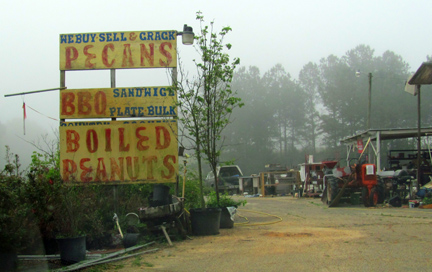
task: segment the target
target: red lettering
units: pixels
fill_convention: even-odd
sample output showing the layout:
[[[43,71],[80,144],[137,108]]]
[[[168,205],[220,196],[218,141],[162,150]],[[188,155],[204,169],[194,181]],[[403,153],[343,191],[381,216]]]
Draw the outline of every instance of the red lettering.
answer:
[[[74,47],[66,47],[65,49],[66,51],[65,58],[66,56],[65,69],[71,69],[72,67],[72,61],[76,60],[77,59],[79,54],[77,49]]]
[[[120,181],[124,181],[124,159],[123,157],[119,157],[118,159],[119,161],[120,167],[115,160],[115,158],[110,158],[111,166],[111,174],[110,181],[114,181],[115,179],[115,175],[119,176]]]
[[[79,148],[80,147],[79,143],[80,137],[78,133],[74,130],[66,130],[66,153],[76,152]]]
[[[89,49],[95,47],[92,45],[88,45],[84,47],[83,51],[85,56],[87,56],[86,60],[85,61],[85,67],[90,68],[92,68],[96,65],[92,63],[91,64],[91,60],[96,58],[96,54],[92,54],[88,52]]]
[[[149,148],[148,144],[147,146],[143,145],[143,142],[149,140],[149,138],[148,136],[140,135],[140,133],[138,132],[143,131],[147,129],[144,127],[138,127],[136,130],[136,137],[139,139],[137,143],[137,148],[140,152],[141,151],[149,149]]]
[[[169,131],[164,127],[160,126],[156,126],[156,148],[154,149],[163,149],[167,148],[170,144],[170,142],[171,140]],[[162,144],[161,137],[161,131],[163,134],[163,142]]]
[[[131,180],[133,181],[137,179],[139,175],[139,168],[138,157],[133,157],[133,161],[134,163],[132,165],[132,157],[126,157],[126,166],[128,175],[130,179]],[[135,173],[135,177],[134,175]]]
[[[83,170],[83,171],[80,176],[81,181],[84,182],[90,182],[92,179],[91,175],[92,169],[91,167],[87,167],[83,164],[86,162],[88,162],[91,160],[88,158],[84,158],[80,160],[80,169]]]
[[[106,142],[105,147],[105,151],[108,152],[112,151],[111,144],[111,129],[105,129],[105,138]]]
[[[141,50],[141,61],[140,65],[142,66],[146,66],[144,61],[146,58],[150,66],[154,66],[154,44],[152,43],[149,44],[150,52],[150,54],[147,50],[145,44],[140,44]]]
[[[137,36],[135,33],[136,32],[131,32],[129,36],[129,39],[132,41],[136,40]]]
[[[154,180],[155,179],[154,176],[153,166],[153,162],[156,163],[157,161],[157,157],[155,156],[151,156],[147,157],[143,157],[142,162],[147,164],[147,175],[146,179],[150,180]]]
[[[98,158],[98,164],[96,174],[95,181],[108,181],[106,167],[104,163],[104,159],[102,158]]]
[[[106,109],[107,105],[107,100],[105,92],[101,91],[98,91],[95,95],[95,106],[94,104],[96,114],[103,115],[101,114],[105,114]]]
[[[122,63],[122,67],[134,67],[134,63],[132,59],[132,54],[130,46],[130,44],[124,44],[123,57]],[[129,64],[127,63],[128,61],[129,63]]]
[[[119,130],[119,151],[129,151],[130,147],[130,146],[128,143],[125,147],[124,130],[126,129],[122,128],[117,129]]]
[[[90,92],[78,92],[78,114],[87,115],[88,115],[91,113],[91,109],[92,109],[91,105],[89,102],[91,98],[91,96]]]
[[[108,61],[108,49],[111,49],[111,51],[114,51],[114,46],[111,42],[110,44],[105,45],[102,52],[102,60],[103,64],[107,67],[112,67],[115,62],[115,58],[114,60],[113,58],[111,62]]]
[[[162,66],[169,66],[169,65],[172,61],[172,56],[170,52],[166,51],[164,47],[167,46],[171,49],[172,49],[172,44],[168,42],[164,42],[160,45],[159,50],[162,55],[166,57],[166,62],[165,62],[161,59],[159,60],[159,64]]]
[[[175,169],[173,165],[174,164],[176,163],[176,157],[173,155],[168,155],[164,157],[163,164],[167,169],[168,170],[168,174],[166,176],[163,170],[162,169],[161,174],[162,178],[169,179],[173,177],[175,173]],[[173,164],[172,164],[168,161],[171,160]]]
[[[61,115],[73,115],[75,111],[75,107],[73,103],[75,98],[75,97],[74,93],[70,92],[61,92]]]
[[[98,147],[98,139],[96,131],[92,129],[91,129],[87,131],[86,136],[86,144],[87,148],[90,153],[94,153],[97,151]],[[93,146],[92,144],[93,141]]]
[[[70,180],[70,176],[74,174],[77,170],[77,166],[76,164],[73,160],[65,159],[66,160],[62,160],[63,164],[62,177],[65,182],[69,182]]]

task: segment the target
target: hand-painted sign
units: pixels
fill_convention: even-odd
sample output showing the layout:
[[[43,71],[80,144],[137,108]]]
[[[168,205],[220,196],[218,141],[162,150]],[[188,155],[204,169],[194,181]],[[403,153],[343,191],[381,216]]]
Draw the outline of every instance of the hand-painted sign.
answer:
[[[124,183],[175,182],[178,169],[178,144],[176,136],[177,124],[175,120],[139,120],[135,121],[113,121],[91,122],[65,122],[60,125],[60,156],[61,174],[64,182],[83,183],[98,183],[102,184],[113,183]]]
[[[147,31],[125,32],[90,33],[60,34],[60,70],[77,70],[100,69],[117,69],[140,68],[164,68],[177,66],[176,54],[176,45],[177,33],[174,29],[164,31]]]
[[[122,117],[159,117],[176,116],[177,112],[177,108],[176,104],[177,98],[176,92],[169,86],[163,87],[145,87],[123,88],[76,89],[66,89],[60,91],[60,119],[67,119],[102,118],[107,117],[113,118]]]

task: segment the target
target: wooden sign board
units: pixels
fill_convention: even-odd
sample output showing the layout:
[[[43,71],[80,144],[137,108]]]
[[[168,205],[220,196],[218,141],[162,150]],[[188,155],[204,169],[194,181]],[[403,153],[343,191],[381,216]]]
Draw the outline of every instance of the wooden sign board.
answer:
[[[68,89],[60,91],[60,119],[66,119],[104,118],[151,117],[171,117],[177,115],[177,94],[172,88],[168,86],[162,87],[145,87],[123,88],[76,89]]]
[[[124,32],[87,33],[65,34],[60,34],[59,40],[60,44],[60,70],[85,70],[108,69],[152,68],[173,68],[177,66],[177,51],[176,47],[177,31],[173,30],[168,30],[164,31],[146,31]]]
[[[65,122],[60,125],[60,169],[63,180],[67,183],[85,183],[114,184],[141,183],[165,183],[176,182],[176,175],[178,171],[178,158],[177,125],[176,120],[139,120],[135,121],[113,121],[91,122]]]

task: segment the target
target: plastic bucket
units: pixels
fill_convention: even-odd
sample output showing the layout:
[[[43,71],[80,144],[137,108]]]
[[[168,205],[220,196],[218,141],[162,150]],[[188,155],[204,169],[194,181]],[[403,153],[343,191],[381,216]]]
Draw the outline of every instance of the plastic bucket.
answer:
[[[172,199],[170,195],[169,194],[170,187],[167,186],[162,184],[158,184],[154,186],[153,191],[153,196],[150,204],[152,204],[149,206],[155,207],[159,206],[168,205],[172,203]]]

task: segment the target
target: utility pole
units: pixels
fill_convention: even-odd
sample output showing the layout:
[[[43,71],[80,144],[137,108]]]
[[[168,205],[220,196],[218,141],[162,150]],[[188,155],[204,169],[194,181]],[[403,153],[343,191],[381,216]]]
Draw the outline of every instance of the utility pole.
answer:
[[[368,74],[369,82],[368,99],[368,104],[367,121],[367,129],[368,131],[371,127],[371,105],[372,83],[372,73],[370,73]]]
[[[418,90],[417,95],[417,101],[418,105],[417,110],[418,118],[418,122],[417,149],[417,188],[420,188],[421,184],[421,178],[420,180],[421,170],[421,94],[420,89],[421,85],[417,85]]]

